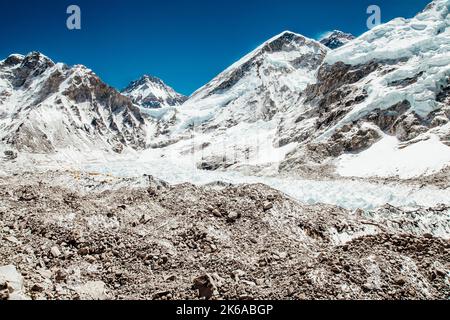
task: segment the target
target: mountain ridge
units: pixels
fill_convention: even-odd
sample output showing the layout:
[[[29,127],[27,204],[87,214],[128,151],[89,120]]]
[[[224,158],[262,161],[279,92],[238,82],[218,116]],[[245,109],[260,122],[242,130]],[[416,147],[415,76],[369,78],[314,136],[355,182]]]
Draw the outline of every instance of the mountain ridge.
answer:
[[[409,19],[398,18],[379,26],[342,46],[332,50],[317,41],[289,31],[285,31],[271,38],[230,66],[194,93],[187,101],[163,104],[152,108],[143,108],[142,101],[127,97],[108,87],[80,66],[70,68],[39,56],[26,62],[23,67],[10,78],[11,67],[22,62],[25,56],[13,55],[2,61],[3,74],[0,78],[0,89],[4,88],[0,96],[0,104],[6,105],[1,116],[0,131],[5,141],[19,145],[24,141],[32,142],[33,131],[40,139],[41,145],[51,146],[56,138],[46,139],[53,134],[51,121],[37,124],[31,120],[27,110],[40,108],[42,102],[49,109],[49,97],[57,91],[68,76],[80,72],[70,90],[65,89],[60,92],[68,105],[62,105],[64,124],[61,128],[77,136],[76,140],[91,139],[93,134],[105,138],[110,150],[112,145],[131,146],[138,149],[159,148],[182,157],[193,152],[198,168],[210,170],[252,168],[256,170],[267,167],[284,172],[308,168],[341,167],[349,157],[357,161],[358,155],[381,143],[391,144],[389,137],[396,137],[398,150],[410,150],[410,146],[433,144],[443,151],[442,145],[450,145],[448,83],[450,59],[448,13],[450,0],[435,0],[413,18]],[[8,114],[13,105],[30,86],[39,84],[34,81],[51,68],[56,68],[48,77],[46,86],[38,87],[36,96],[26,96],[28,105],[22,113],[11,114],[19,120],[16,127],[10,127],[14,120]],[[136,88],[143,98],[141,87],[149,83],[164,84],[159,78],[145,76],[130,85],[130,94]],[[18,139],[15,130],[23,131],[24,122],[31,133],[23,134],[26,138]],[[444,156],[438,166],[446,161],[447,151]],[[102,123],[100,132],[96,121]],[[62,146],[70,146],[67,140]],[[84,111],[80,113],[80,103]]]
[[[44,55],[38,52],[32,52],[27,55],[11,55],[0,63],[0,104],[3,108],[0,118],[0,128],[1,140],[16,147],[20,150],[27,150],[33,152],[54,152],[61,147],[71,147],[85,149],[85,145],[96,146],[105,150],[121,150],[127,146],[142,148],[145,135],[143,128],[144,120],[138,108],[127,98],[121,95],[113,88],[105,84],[89,69],[81,65],[70,67],[61,63],[55,63]]]

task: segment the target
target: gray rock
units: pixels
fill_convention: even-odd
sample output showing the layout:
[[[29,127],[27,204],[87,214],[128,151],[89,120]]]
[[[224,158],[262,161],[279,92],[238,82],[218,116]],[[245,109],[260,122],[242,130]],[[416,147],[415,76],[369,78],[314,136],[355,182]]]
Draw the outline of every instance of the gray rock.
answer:
[[[273,208],[273,203],[268,201],[264,203],[263,206],[264,211],[267,211]]]

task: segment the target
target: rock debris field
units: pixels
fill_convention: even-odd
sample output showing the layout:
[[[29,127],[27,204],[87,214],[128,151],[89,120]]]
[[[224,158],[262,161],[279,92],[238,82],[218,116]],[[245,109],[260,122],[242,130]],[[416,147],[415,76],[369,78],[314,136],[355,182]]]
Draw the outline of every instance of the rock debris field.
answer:
[[[450,243],[448,237],[450,233],[449,207],[440,205],[430,208],[407,209],[386,205],[374,211],[349,210],[329,205],[304,205],[265,185],[233,185],[214,183],[203,186],[188,184],[171,185],[150,176],[135,178],[116,178],[111,176],[73,172],[50,171],[46,173],[28,173],[0,178],[0,299],[227,299],[240,300],[263,299],[448,299],[450,295]]]

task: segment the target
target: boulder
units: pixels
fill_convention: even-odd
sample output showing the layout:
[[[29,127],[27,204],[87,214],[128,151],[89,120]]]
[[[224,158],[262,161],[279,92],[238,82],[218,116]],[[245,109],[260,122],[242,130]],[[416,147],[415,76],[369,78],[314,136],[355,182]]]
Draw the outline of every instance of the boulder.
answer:
[[[8,292],[6,293],[3,289],[1,296],[6,299],[11,300],[29,300],[29,298],[24,294],[23,279],[22,275],[18,272],[15,266],[11,265],[4,266],[0,266],[0,287],[6,288]]]
[[[74,290],[79,294],[81,300],[106,300],[107,298],[106,290],[106,286],[104,282],[102,281],[90,281],[78,287]]]

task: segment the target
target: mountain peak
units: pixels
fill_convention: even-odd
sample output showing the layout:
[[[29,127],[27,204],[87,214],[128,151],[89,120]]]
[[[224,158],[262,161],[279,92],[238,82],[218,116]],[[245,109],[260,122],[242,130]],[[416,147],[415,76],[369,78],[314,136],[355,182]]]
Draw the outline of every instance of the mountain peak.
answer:
[[[147,82],[160,84],[164,84],[163,80],[162,80],[159,78],[151,75],[145,74],[142,77],[135,81],[133,82],[140,83],[145,83]]]
[[[4,60],[1,62],[8,66],[14,66],[19,64],[22,63],[23,59],[26,58],[22,55],[18,54],[12,54],[9,56]]]
[[[287,30],[285,30],[272,38],[271,40],[274,40],[278,38],[289,37],[297,36],[299,37],[303,37],[303,36],[297,33]]]
[[[54,65],[55,63],[48,57],[40,52],[36,51],[35,51],[28,53],[24,58],[24,63],[28,62],[41,63]]]
[[[146,108],[157,108],[169,106],[179,106],[188,98],[178,93],[172,88],[166,84],[159,78],[146,74],[137,80],[131,82],[122,92],[122,94],[131,98],[133,102]]]
[[[49,58],[43,54],[34,50],[26,55],[18,54],[11,54],[2,62],[10,66],[15,66],[20,64],[31,69],[41,65],[52,66],[56,64]]]
[[[291,44],[292,42],[303,43],[303,42],[308,44],[311,43],[316,43],[318,42],[314,40],[306,37],[300,34],[290,31],[286,30],[268,40],[261,46],[260,45],[260,49],[265,49],[270,48],[273,50],[280,50],[284,47],[283,46]]]
[[[333,50],[338,48],[346,44],[356,38],[352,34],[343,32],[339,30],[335,30],[330,32],[326,35],[320,39],[320,43],[324,45]]]

